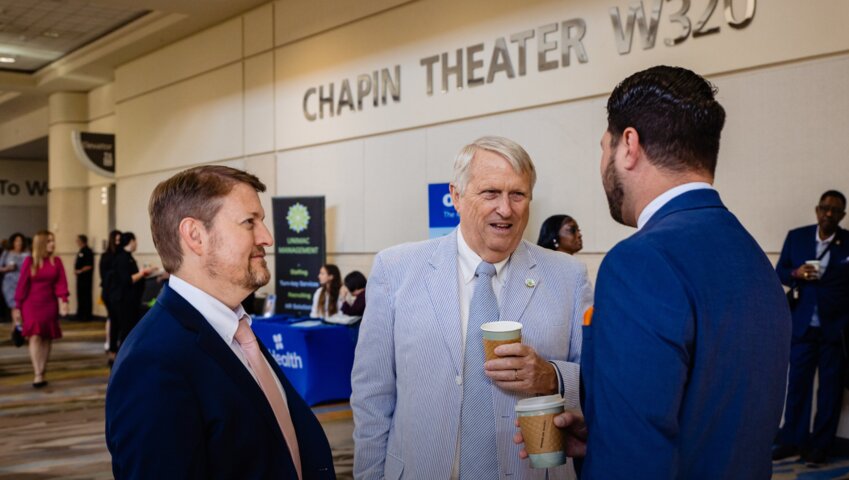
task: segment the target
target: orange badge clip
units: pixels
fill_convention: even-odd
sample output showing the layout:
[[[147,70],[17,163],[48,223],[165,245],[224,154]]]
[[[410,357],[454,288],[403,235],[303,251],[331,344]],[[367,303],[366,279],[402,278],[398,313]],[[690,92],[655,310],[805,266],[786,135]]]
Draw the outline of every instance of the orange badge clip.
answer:
[[[590,326],[592,322],[592,318],[594,310],[594,306],[590,306],[584,313],[583,318],[583,326]]]

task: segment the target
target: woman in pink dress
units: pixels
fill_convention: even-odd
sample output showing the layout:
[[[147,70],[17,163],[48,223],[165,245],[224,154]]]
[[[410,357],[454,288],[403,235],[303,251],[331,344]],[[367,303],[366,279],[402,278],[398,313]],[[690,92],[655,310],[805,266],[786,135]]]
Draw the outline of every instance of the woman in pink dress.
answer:
[[[62,337],[58,316],[68,314],[68,288],[64,268],[60,259],[54,256],[55,242],[53,234],[47,231],[40,231],[34,237],[33,242],[32,255],[24,261],[15,295],[16,309],[12,312],[16,323],[23,323],[22,334],[29,339],[29,351],[35,374],[33,388],[41,388],[47,385],[44,377],[47,360],[50,353],[52,340]]]

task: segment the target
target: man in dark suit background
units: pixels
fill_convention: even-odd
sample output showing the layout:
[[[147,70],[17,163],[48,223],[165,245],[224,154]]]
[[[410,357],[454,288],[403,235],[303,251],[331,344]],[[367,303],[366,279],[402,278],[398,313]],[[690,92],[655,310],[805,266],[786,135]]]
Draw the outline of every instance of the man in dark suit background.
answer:
[[[845,215],[846,198],[840,191],[830,190],[822,194],[815,209],[817,224],[791,230],[787,236],[776,269],[783,284],[798,289],[798,301],[793,310],[793,330],[785,421],[772,457],[777,460],[801,454],[803,459],[810,464],[825,463],[838,426],[841,409],[846,361],[842,341],[843,332],[849,320],[849,235],[838,225]],[[814,374],[818,370],[819,383],[813,432],[810,427]],[[812,265],[818,260],[819,266]]]
[[[81,234],[77,236],[77,245],[79,249],[74,265],[76,277],[77,310],[76,319],[85,321],[91,320],[92,314],[92,292],[93,278],[94,256],[92,251],[88,244],[88,239],[86,235]]]
[[[585,424],[581,415],[566,413],[555,420],[572,435],[567,446],[571,454],[586,453],[582,479],[768,479],[771,474],[770,450],[782,410],[790,340],[790,314],[782,289],[765,254],[721,200],[713,182],[725,112],[715,98],[715,89],[699,75],[682,68],[659,66],[632,75],[615,88],[608,101],[608,127],[602,138],[601,174],[612,218],[639,231],[610,250],[600,265],[593,312],[585,317],[582,369],[585,391]]]
[[[186,170],[157,185],[149,205],[153,241],[171,280],[151,310],[134,329],[119,352],[108,387],[106,399],[106,436],[116,479],[143,478],[219,479],[300,479],[335,478],[329,444],[315,416],[250,329],[250,320],[239,302],[270,279],[263,248],[272,245],[272,235],[263,223],[264,213],[257,194],[266,188],[254,175],[227,167],[207,166]]]

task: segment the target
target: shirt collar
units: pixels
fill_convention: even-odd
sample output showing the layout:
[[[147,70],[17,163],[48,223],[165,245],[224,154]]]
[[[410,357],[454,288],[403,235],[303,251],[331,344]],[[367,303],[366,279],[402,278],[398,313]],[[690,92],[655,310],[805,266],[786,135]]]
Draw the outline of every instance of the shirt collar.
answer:
[[[643,210],[638,217],[637,230],[642,229],[656,212],[660,210],[663,206],[676,197],[693,190],[704,189],[713,189],[711,184],[704,182],[691,182],[679,185],[668,190],[663,193],[650,202]]]
[[[457,231],[458,257],[460,272],[464,284],[470,283],[474,277],[475,272],[479,264],[483,261],[480,256],[476,254],[466,242],[459,227],[458,226]],[[500,277],[504,268],[510,259],[509,255],[506,259],[494,264],[496,270],[496,274],[495,278],[500,280]]]
[[[815,237],[818,245],[826,245],[830,243],[835,237],[836,236],[836,232],[827,238],[821,240],[820,235],[820,230],[819,226],[818,226],[815,233],[816,237]]]
[[[247,314],[240,304],[234,311],[214,297],[172,274],[170,277],[168,285],[200,312],[207,321],[229,346],[232,342],[240,319]],[[251,325],[251,320],[248,315],[248,325]]]

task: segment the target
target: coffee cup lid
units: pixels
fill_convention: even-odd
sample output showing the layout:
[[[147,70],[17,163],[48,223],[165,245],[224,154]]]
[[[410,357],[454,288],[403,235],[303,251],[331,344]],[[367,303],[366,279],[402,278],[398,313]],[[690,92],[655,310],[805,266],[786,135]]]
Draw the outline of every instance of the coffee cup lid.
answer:
[[[494,332],[509,332],[517,330],[521,330],[522,324],[518,322],[510,321],[497,321],[491,322],[483,323],[480,328],[485,331]]]
[[[515,412],[529,412],[564,406],[564,399],[560,395],[557,394],[553,395],[543,396],[524,399],[518,401],[515,407]]]

